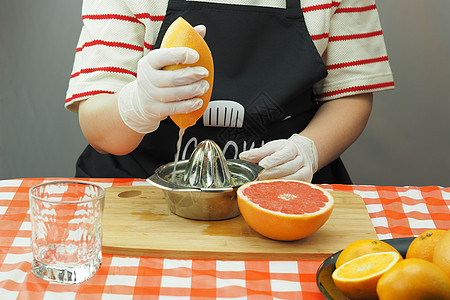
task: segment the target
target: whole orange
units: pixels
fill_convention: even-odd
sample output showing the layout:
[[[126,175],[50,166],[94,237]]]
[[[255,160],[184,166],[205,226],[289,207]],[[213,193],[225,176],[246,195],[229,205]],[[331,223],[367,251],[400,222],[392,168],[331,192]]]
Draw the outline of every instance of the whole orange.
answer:
[[[331,214],[334,206],[334,200],[330,193],[316,185],[306,182],[295,180],[279,180],[266,180],[249,182],[241,186],[237,192],[237,196],[239,208],[243,217],[250,227],[260,234],[266,237],[277,240],[290,241],[300,239],[309,236],[320,228],[327,221]]]
[[[170,25],[163,37],[161,44],[161,48],[182,47],[188,47],[198,51],[200,58],[196,63],[188,65],[182,64],[168,66],[163,69],[168,70],[172,70],[195,66],[200,66],[204,67],[208,70],[209,74],[205,79],[209,84],[209,88],[207,92],[200,97],[203,101],[203,104],[201,108],[190,113],[184,114],[174,114],[169,117],[182,129],[193,126],[205,111],[209,103],[212,92],[214,76],[214,70],[213,59],[209,48],[206,42],[200,35],[186,20],[181,17],[179,17]]]
[[[445,232],[441,238],[436,244],[436,245],[434,249],[433,260],[432,262],[444,271],[449,278],[450,278],[450,229]]]
[[[375,239],[360,239],[348,245],[340,254],[335,264],[336,268],[353,259],[369,253],[388,252],[390,251],[399,253],[394,247],[385,242]]]
[[[450,280],[441,269],[432,263],[423,259],[415,258],[409,258],[401,261],[382,275],[377,284],[377,293],[380,300],[398,300],[402,299],[415,300],[450,300]]]
[[[413,240],[410,245],[408,249],[406,254],[406,258],[420,258],[432,262],[433,258],[434,249],[436,245],[436,243],[440,240],[442,236],[446,231],[437,229],[432,229],[426,231],[422,233]]]

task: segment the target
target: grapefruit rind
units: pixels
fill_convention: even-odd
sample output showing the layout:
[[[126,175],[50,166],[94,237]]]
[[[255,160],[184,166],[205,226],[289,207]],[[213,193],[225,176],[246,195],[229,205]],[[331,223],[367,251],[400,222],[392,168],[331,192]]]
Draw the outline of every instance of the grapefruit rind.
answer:
[[[168,66],[163,68],[165,70],[172,70],[195,66],[200,66],[204,67],[208,70],[209,74],[205,79],[209,84],[209,89],[200,97],[203,101],[202,107],[192,112],[184,114],[174,114],[169,116],[175,124],[182,129],[185,129],[194,125],[201,117],[207,108],[211,97],[214,78],[214,67],[212,55],[210,49],[204,39],[200,35],[186,20],[179,16],[168,28],[162,39],[161,48],[182,47],[188,47],[197,51],[200,56],[199,60],[193,64],[180,64]]]
[[[271,239],[285,241],[290,241],[302,239],[312,234],[322,227],[329,218],[334,207],[334,200],[331,194],[325,190],[311,183],[297,180],[291,180],[275,179],[273,180],[266,180],[249,182],[239,188],[237,192],[238,203],[242,216],[251,228],[260,234]],[[244,191],[248,186],[263,183],[276,182],[274,181],[294,182],[307,185],[320,191],[329,200],[317,211],[312,213],[290,214],[270,210],[262,207],[254,203],[244,195]]]

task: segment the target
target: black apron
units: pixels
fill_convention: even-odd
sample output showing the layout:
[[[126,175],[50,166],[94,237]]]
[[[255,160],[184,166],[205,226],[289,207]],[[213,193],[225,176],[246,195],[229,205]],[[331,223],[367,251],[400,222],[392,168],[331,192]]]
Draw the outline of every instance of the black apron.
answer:
[[[286,9],[278,8],[223,4],[181,0],[170,0],[164,20],[154,48],[159,48],[162,38],[168,27],[180,15],[192,25],[204,24],[207,28],[206,41],[210,48],[214,61],[215,75],[211,101],[206,112],[196,125],[187,129],[184,135],[180,155],[181,160],[188,159],[197,144],[206,139],[214,140],[222,149],[226,158],[237,158],[240,152],[256,147],[275,139],[289,138],[293,133],[298,133],[306,127],[318,109],[318,105],[314,100],[312,85],[327,76],[326,68],[307,30],[299,0],[286,0]],[[100,154],[89,145],[77,161],[77,177],[118,177],[146,178],[153,174],[156,168],[174,160],[179,128],[168,118],[161,122],[158,130],[145,136],[138,148],[128,155],[116,156],[109,154]],[[349,184],[351,181],[340,159],[316,172],[312,181],[316,183],[338,183]]]

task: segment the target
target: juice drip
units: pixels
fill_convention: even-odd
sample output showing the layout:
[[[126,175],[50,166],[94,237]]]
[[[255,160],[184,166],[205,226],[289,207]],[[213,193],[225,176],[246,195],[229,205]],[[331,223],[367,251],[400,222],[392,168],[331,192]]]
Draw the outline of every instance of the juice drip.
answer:
[[[176,169],[179,159],[180,149],[181,151],[182,138],[184,134],[185,130],[180,128],[179,132],[179,136],[176,147],[177,149],[174,160],[174,165],[171,178],[173,183],[177,183],[176,174]]]

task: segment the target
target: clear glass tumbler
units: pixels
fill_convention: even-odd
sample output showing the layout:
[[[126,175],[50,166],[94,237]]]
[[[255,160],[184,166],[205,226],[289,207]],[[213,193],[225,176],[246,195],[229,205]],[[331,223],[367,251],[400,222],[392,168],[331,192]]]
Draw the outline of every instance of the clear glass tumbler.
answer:
[[[54,282],[75,284],[80,283],[92,277],[98,269],[102,261],[102,216],[104,204],[105,190],[100,186],[85,181],[56,181],[44,183],[31,188],[29,192],[30,200],[30,212],[32,228],[31,245],[33,256],[32,271],[37,277]]]

